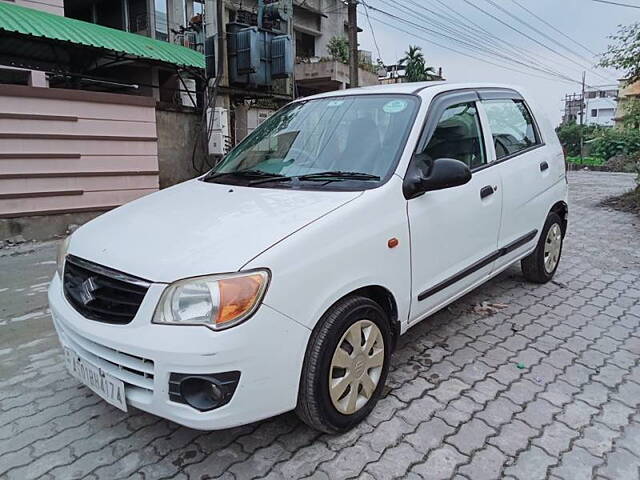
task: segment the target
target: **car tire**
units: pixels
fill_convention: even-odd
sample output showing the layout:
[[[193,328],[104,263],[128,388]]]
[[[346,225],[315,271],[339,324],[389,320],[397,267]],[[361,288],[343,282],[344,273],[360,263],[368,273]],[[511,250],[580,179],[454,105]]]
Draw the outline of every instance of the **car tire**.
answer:
[[[302,421],[314,429],[328,433],[346,432],[367,417],[381,396],[389,368],[392,336],[388,316],[378,303],[364,296],[349,296],[339,301],[326,312],[312,333],[306,352],[300,383],[296,413]]]
[[[550,281],[553,277],[558,267],[562,251],[564,233],[562,220],[557,213],[551,212],[548,216],[539,238],[538,243],[535,250],[521,261],[521,266],[524,277],[529,281],[542,284]]]

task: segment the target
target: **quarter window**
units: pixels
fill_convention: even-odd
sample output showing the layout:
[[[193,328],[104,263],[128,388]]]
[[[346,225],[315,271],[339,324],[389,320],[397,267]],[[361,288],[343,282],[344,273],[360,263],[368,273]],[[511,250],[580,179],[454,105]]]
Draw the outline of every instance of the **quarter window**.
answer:
[[[454,105],[449,107],[444,111],[424,152],[433,160],[440,158],[453,158],[463,162],[473,169],[487,163],[484,151],[484,145],[477,108],[475,102],[468,102]]]
[[[483,101],[493,138],[497,160],[512,155],[541,143],[531,115],[524,102],[520,100],[506,99],[488,100]]]

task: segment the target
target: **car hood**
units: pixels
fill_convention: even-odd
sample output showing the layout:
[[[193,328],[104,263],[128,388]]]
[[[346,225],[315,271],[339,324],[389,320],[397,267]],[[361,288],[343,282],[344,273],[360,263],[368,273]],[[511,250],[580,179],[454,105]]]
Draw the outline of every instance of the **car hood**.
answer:
[[[179,279],[202,275],[237,271],[250,260],[284,238],[360,195],[360,192],[314,191],[242,187],[192,180],[144,197],[104,214],[81,227],[71,236],[69,253],[102,265],[152,281],[169,283]]]

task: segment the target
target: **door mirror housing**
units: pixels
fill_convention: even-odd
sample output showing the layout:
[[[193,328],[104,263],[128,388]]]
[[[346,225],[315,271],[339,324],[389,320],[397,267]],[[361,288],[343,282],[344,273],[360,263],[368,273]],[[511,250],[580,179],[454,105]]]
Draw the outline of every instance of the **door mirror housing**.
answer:
[[[466,184],[471,180],[471,171],[465,163],[456,159],[448,158],[438,158],[438,159],[420,163],[429,165],[427,173],[416,166],[412,168],[405,181],[403,189],[407,199],[413,198],[429,191],[445,189]],[[418,156],[422,156],[426,154],[418,154]]]

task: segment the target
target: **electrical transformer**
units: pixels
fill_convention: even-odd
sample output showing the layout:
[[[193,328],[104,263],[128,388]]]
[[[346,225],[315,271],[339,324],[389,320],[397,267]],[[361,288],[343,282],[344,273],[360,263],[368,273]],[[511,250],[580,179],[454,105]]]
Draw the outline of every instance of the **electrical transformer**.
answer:
[[[231,83],[254,86],[270,86],[274,79],[287,78],[293,71],[293,57],[291,36],[287,35],[282,35],[253,26],[248,26],[237,23],[231,23],[226,26],[230,37],[228,52],[229,56],[229,75]]]

